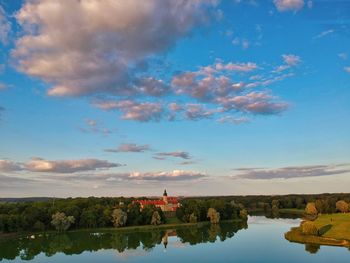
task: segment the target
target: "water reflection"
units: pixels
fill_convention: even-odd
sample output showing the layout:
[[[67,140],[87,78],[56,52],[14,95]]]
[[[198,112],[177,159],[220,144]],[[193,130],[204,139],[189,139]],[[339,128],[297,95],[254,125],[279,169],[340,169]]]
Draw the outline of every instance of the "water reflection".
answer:
[[[11,239],[7,239],[0,242],[0,260],[13,260],[18,257],[23,260],[31,260],[41,253],[43,253],[48,257],[52,256],[60,252],[69,255],[80,254],[86,251],[94,252],[103,249],[113,249],[121,253],[127,250],[140,248],[146,251],[151,251],[156,245],[162,245],[166,250],[168,242],[168,238],[172,236],[177,236],[181,243],[187,243],[191,245],[195,245],[201,243],[225,241],[227,239],[233,237],[236,232],[243,228],[248,228],[247,223],[223,223],[215,225],[208,225],[200,227],[194,227],[180,228],[176,230],[158,230],[139,232],[126,233],[109,231],[96,233],[86,232],[70,232],[63,234],[46,234],[38,236],[34,239],[25,238]]]

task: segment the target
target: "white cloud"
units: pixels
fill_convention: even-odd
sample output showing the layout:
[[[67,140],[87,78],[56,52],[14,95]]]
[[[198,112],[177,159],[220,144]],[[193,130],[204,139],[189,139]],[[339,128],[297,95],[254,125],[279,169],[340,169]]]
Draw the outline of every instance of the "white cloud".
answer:
[[[322,32],[313,38],[316,39],[322,38],[326,36],[334,33],[336,31],[332,29],[328,30]]]
[[[278,10],[278,11],[282,12],[287,11],[297,11],[303,8],[304,4],[304,0],[275,0],[273,1],[275,5]]]

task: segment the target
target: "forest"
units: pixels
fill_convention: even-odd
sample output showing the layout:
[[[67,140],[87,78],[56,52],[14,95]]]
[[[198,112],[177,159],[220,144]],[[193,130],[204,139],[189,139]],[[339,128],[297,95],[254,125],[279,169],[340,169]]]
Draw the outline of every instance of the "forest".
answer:
[[[118,197],[114,198],[108,197],[90,197],[84,198],[49,199],[48,200],[11,202],[0,202],[0,233],[28,231],[38,231],[76,229],[86,229],[116,227],[149,225],[154,224],[158,225],[167,223],[167,219],[159,207],[151,206],[147,206],[143,209],[131,198]],[[257,211],[267,212],[278,209],[305,209],[307,203],[314,202],[319,213],[334,213],[336,209],[336,201],[343,200],[349,203],[350,199],[350,194],[323,194],[319,195],[244,196],[193,197],[180,199],[181,206],[175,211],[178,222],[191,223],[210,221],[217,224],[220,220],[246,220],[247,214]]]

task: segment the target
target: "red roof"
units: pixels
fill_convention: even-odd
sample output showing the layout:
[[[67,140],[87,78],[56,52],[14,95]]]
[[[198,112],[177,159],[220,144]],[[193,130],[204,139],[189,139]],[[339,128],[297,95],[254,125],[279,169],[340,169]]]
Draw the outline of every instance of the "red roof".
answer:
[[[144,206],[145,205],[166,205],[166,203],[161,199],[159,200],[136,200],[133,202],[137,202]],[[178,199],[175,197],[168,197],[167,200],[168,200],[168,204],[178,204]]]

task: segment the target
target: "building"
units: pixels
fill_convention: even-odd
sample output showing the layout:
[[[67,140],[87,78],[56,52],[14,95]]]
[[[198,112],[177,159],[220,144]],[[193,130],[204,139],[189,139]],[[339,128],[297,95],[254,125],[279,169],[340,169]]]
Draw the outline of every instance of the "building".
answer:
[[[160,208],[163,212],[176,212],[177,209],[180,205],[177,198],[175,197],[168,197],[166,190],[165,189],[162,198],[156,200],[139,200],[133,201],[139,203],[142,210],[145,206],[149,205],[153,205]]]

